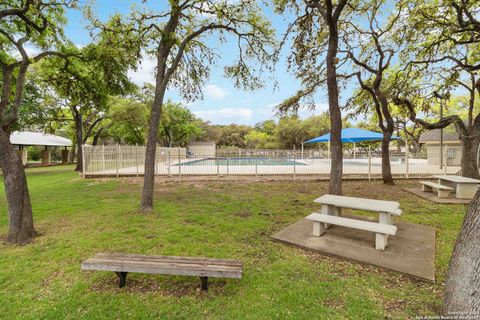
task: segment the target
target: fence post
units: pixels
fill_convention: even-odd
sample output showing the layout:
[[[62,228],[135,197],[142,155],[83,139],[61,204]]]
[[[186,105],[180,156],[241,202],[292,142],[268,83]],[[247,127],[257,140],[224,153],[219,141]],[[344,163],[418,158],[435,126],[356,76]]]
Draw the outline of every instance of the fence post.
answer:
[[[228,177],[229,173],[229,166],[230,158],[227,158],[227,174],[226,174]]]
[[[135,144],[134,151],[135,149],[135,155],[136,171],[136,175],[138,178],[139,174],[139,170],[138,151],[138,144]]]
[[[444,175],[447,175],[447,171],[448,161],[447,154],[448,154],[447,152],[448,146],[445,146],[444,151],[444,157],[443,155],[444,162]]]
[[[296,149],[294,145],[294,147],[293,154],[294,152],[293,161],[294,161],[293,168],[294,173],[293,174],[293,180],[296,180]]]
[[[171,175],[171,157],[170,150],[171,152],[170,148],[167,148],[168,150],[167,149],[168,153],[168,175]]]
[[[82,149],[82,178],[85,178],[85,172],[87,167],[86,162],[86,150],[85,145],[84,143],[81,147]]]
[[[255,177],[258,177],[258,157],[255,157]]]
[[[104,174],[105,170],[105,145],[102,145],[102,171]]]
[[[118,160],[119,156],[119,145],[117,144],[116,152],[115,161],[116,175],[118,179],[119,175],[119,171],[118,164],[119,158]]]
[[[406,179],[409,179],[409,152],[408,139],[406,142],[405,156],[406,155],[405,159],[406,167]]]
[[[371,147],[369,144],[368,155],[368,180],[371,180]]]
[[[178,152],[178,163],[179,177],[180,181],[181,179],[181,173],[182,175],[181,168],[181,161],[180,156],[181,158],[181,153],[180,148],[177,148]]]

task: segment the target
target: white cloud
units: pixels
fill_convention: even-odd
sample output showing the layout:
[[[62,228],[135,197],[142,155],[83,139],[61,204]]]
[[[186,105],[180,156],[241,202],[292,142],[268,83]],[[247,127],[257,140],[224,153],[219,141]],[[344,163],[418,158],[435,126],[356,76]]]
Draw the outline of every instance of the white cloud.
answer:
[[[318,115],[324,112],[329,110],[328,107],[328,103],[316,103],[315,105],[315,109],[313,109],[313,110],[306,107],[302,107],[300,108],[298,113],[299,117],[303,119],[307,118],[311,116]]]
[[[201,119],[209,121],[215,124],[223,124],[238,123],[236,124],[250,123],[253,115],[253,110],[246,108],[221,108],[223,109],[210,110],[198,111],[194,111],[194,114]]]
[[[225,89],[213,84],[209,84],[204,88],[204,92],[207,98],[209,98],[214,100],[218,100],[222,99],[227,95],[227,91]]]
[[[132,82],[140,86],[144,86],[144,83],[148,83],[155,84],[155,76],[156,60],[151,57],[144,57],[136,71],[132,70],[128,72],[128,76]]]
[[[318,115],[323,112],[328,111],[328,103],[317,103],[314,110],[310,109],[305,106],[299,108],[298,114],[301,119],[305,119],[311,116]],[[259,116],[259,118],[266,119],[272,119],[277,115],[277,111],[276,107],[281,103],[276,101],[275,103],[271,103],[261,108],[259,108],[257,113]]]

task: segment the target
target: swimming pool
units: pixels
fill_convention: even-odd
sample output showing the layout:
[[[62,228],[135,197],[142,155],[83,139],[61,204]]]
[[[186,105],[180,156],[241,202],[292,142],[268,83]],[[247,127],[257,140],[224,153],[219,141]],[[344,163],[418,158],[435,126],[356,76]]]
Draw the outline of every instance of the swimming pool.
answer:
[[[189,161],[181,163],[182,166],[205,166],[240,165],[250,166],[255,165],[265,165],[269,166],[278,165],[289,165],[287,166],[297,165],[302,166],[306,164],[300,162],[287,159],[256,158],[208,158],[202,159]]]

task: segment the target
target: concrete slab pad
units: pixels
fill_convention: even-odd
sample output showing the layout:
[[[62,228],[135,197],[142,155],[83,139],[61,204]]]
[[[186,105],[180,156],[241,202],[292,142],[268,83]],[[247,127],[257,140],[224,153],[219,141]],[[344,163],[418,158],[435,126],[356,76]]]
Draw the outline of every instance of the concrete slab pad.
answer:
[[[388,248],[383,252],[375,250],[375,234],[370,232],[337,226],[332,226],[320,237],[312,236],[313,222],[309,220],[303,219],[272,235],[273,240],[293,245],[306,249],[346,259],[377,266],[396,271],[424,280],[435,282],[435,229],[428,226],[399,222],[394,223],[398,227],[396,235],[388,238]],[[363,217],[354,216],[355,219],[370,220]]]
[[[438,198],[436,193],[422,191],[420,188],[401,188],[404,190],[415,195],[425,199],[432,202],[442,204],[469,204],[471,201],[471,199],[458,199],[453,197],[447,198]]]

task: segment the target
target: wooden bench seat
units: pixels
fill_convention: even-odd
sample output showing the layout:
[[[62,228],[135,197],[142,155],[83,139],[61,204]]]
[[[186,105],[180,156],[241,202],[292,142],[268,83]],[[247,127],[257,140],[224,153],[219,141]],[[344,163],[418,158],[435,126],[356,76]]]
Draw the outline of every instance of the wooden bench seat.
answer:
[[[450,194],[454,189],[450,187],[442,185],[441,184],[429,181],[419,181],[422,185],[422,191],[427,192],[433,192],[433,190],[437,190],[437,196],[440,198],[447,198],[451,195]]]
[[[242,278],[243,266],[242,262],[236,260],[218,259],[199,257],[158,256],[152,256],[133,254],[112,254],[100,253],[88,259],[81,264],[81,270],[114,271],[117,275],[119,279],[119,287],[124,287],[126,282],[126,277],[128,272],[174,275],[197,276],[201,278],[202,290],[208,290],[208,277],[231,278]]]
[[[356,229],[372,232],[376,234],[375,248],[380,251],[384,251],[387,245],[388,236],[390,235],[395,236],[397,229],[397,227],[393,225],[366,221],[318,213],[313,213],[305,218],[314,222],[313,233],[314,236],[320,236],[326,231],[326,224],[336,225]]]

